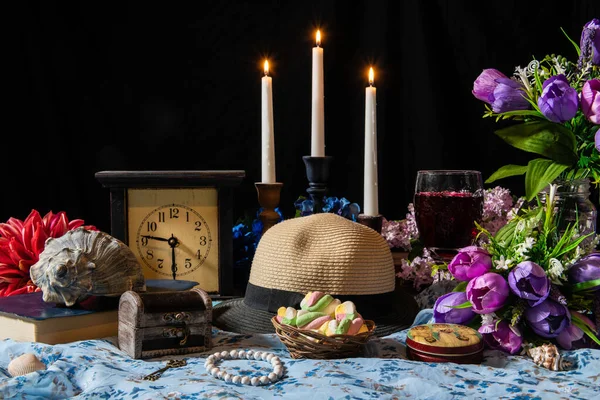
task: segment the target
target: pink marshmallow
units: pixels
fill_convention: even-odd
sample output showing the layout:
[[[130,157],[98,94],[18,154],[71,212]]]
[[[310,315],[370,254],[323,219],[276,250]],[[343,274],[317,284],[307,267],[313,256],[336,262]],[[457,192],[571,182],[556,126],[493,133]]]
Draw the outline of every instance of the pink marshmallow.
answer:
[[[325,323],[332,319],[331,318],[330,316],[326,315],[327,316],[323,316],[316,318],[307,324],[301,327],[300,329],[318,329]]]
[[[355,335],[359,331],[362,326],[364,322],[364,320],[360,317],[356,317],[352,322],[348,330],[347,334],[350,335]]]

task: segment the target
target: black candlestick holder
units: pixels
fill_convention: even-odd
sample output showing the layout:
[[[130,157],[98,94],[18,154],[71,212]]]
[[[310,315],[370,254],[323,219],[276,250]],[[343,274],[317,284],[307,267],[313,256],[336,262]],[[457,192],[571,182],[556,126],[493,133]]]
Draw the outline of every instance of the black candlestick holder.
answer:
[[[330,167],[333,157],[331,156],[316,157],[312,156],[302,156],[306,167],[306,173],[309,184],[307,191],[313,201],[313,213],[319,213],[323,212],[323,200],[328,191],[328,186],[330,171]]]
[[[363,214],[359,214],[357,218],[357,222],[369,227],[381,234],[382,228],[383,216],[380,214],[376,216],[367,215]]]
[[[275,210],[279,204],[280,200],[280,193],[283,184],[278,182],[274,183],[268,183],[256,182],[255,185],[258,195],[258,200],[259,204],[263,209],[259,215],[259,217],[263,224],[262,233],[263,234],[271,227],[276,224],[280,216]]]

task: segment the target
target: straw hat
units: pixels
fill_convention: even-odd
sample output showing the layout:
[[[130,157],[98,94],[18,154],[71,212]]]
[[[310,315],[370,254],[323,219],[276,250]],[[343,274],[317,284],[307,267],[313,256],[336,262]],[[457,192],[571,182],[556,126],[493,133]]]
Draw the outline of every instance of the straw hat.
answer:
[[[273,226],[263,235],[256,249],[244,298],[228,300],[213,306],[213,325],[224,330],[241,333],[274,333],[274,328],[270,320],[281,306],[300,308],[300,303],[308,291],[321,291],[343,301],[349,300],[355,303],[357,311],[366,319],[374,320],[376,326],[375,335],[382,336],[407,328],[411,325],[419,309],[415,299],[407,293],[395,289],[395,273],[392,255],[387,242],[378,232],[366,226],[332,213],[321,213],[285,220]]]

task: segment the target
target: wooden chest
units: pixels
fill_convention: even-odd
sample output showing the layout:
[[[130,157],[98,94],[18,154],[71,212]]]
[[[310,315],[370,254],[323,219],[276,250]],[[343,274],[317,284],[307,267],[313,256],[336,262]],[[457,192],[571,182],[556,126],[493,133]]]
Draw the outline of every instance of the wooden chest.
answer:
[[[188,291],[174,292],[155,292],[139,293],[132,291],[123,292],[119,300],[118,323],[118,347],[134,358],[141,359],[170,355],[185,354],[205,351],[212,347],[211,337],[212,329],[212,300],[206,292],[198,288],[194,288]]]

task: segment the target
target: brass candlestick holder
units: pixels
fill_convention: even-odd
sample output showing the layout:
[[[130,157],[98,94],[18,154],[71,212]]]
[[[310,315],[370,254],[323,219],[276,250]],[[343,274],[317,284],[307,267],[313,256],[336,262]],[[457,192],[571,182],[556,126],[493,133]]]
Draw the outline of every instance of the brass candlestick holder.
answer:
[[[307,191],[313,201],[313,213],[323,213],[323,200],[328,191],[327,185],[329,180],[330,170],[330,165],[333,158],[332,156],[315,157],[311,156],[303,156],[303,160],[305,164],[307,177],[309,184]]]
[[[281,188],[283,184],[278,182],[274,183],[268,183],[256,182],[255,185],[258,195],[258,200],[259,204],[263,209],[259,215],[259,217],[263,224],[262,233],[263,234],[271,227],[276,224],[279,219],[279,215],[275,210],[279,204]]]
[[[383,216],[380,214],[376,216],[372,216],[363,214],[359,214],[357,218],[357,222],[369,227],[381,234],[382,228],[382,226]]]

